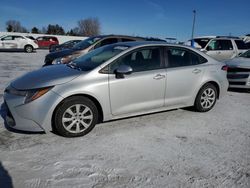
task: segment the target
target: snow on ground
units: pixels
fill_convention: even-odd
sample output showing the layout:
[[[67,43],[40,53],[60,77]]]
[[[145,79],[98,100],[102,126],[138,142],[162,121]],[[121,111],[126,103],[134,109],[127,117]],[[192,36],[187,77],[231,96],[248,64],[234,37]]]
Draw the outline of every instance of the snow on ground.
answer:
[[[250,94],[246,92],[235,92],[228,92],[226,96],[219,101],[213,110],[207,113],[199,113],[181,109],[147,115],[104,123],[97,125],[93,131],[84,137],[70,139],[61,137],[52,133],[42,134],[23,134],[11,132],[5,129],[3,119],[0,117],[0,187],[39,187],[91,187],[95,188],[104,187],[144,187],[148,188],[157,187],[250,187]],[[26,72],[39,68],[43,63],[44,57],[47,52],[40,50],[33,54],[20,53],[8,53],[0,52],[0,102],[3,102],[2,95],[5,87],[10,81]]]

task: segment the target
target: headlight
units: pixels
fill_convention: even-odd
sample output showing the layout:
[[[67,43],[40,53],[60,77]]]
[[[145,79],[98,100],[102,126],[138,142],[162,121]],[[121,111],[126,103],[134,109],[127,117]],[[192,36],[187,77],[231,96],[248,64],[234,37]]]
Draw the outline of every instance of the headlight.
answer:
[[[22,96],[26,96],[27,92],[28,91],[22,90],[17,90],[9,85],[5,90],[4,92],[14,95]]]
[[[32,90],[28,90],[25,98],[25,102],[23,103],[27,103],[35,100],[47,93],[52,87],[47,87],[45,88],[36,89]]]
[[[5,90],[5,92],[13,95],[21,96],[25,97],[24,104],[25,102],[25,104],[35,100],[47,93],[52,87],[40,88],[40,89],[24,90],[18,90],[10,86],[8,86]]]
[[[58,58],[52,61],[53,66],[54,65],[59,64],[61,64],[61,59],[63,58]]]
[[[60,58],[55,59],[52,63],[53,64],[66,64],[73,60],[73,56],[72,55],[68,55],[70,56],[67,56]]]

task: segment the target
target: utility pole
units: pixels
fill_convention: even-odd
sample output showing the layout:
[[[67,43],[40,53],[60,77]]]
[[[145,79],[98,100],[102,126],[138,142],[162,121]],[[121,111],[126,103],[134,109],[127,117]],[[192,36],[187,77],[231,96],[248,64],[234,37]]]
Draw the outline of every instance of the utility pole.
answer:
[[[196,17],[196,10],[193,10],[193,22],[192,31],[191,42],[191,46],[194,47],[194,32]]]

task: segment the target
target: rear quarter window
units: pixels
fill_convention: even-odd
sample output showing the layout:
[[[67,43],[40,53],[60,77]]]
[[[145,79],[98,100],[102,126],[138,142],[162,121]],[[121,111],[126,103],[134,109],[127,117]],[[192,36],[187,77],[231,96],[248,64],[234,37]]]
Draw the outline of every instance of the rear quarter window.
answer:
[[[122,42],[126,42],[137,41],[135,39],[123,38],[121,40]]]
[[[235,40],[236,46],[237,44],[238,49],[242,50],[247,49],[247,45],[241,40]]]
[[[174,47],[170,47],[167,49],[168,63],[168,67],[170,68],[188,66],[197,65],[202,64],[207,62],[207,59],[200,55],[195,52],[192,51],[184,48]]]

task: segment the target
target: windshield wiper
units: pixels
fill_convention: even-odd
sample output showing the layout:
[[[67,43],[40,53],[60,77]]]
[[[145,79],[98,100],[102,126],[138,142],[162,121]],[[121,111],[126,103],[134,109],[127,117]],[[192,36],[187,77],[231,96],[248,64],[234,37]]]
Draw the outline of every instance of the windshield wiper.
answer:
[[[72,63],[68,63],[67,66],[73,69],[75,69],[81,71],[82,71],[82,69],[76,65],[77,64],[70,62]]]

